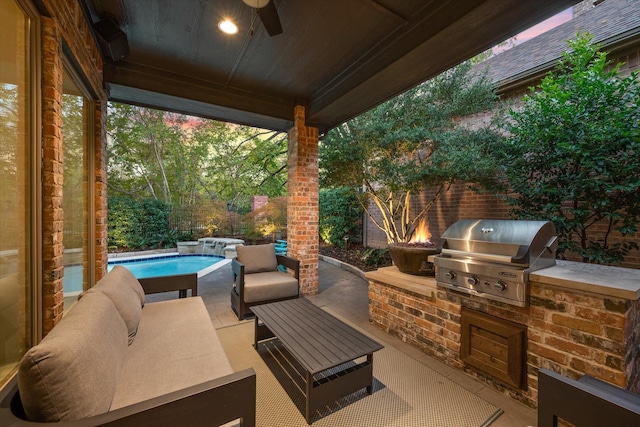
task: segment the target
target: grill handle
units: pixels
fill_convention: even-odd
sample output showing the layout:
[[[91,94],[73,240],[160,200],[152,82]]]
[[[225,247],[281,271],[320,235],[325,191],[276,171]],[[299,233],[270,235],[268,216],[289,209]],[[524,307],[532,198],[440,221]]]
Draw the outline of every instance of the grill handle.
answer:
[[[554,235],[548,242],[546,245],[545,249],[549,251],[550,253],[554,253],[555,249],[557,249],[557,244],[558,236],[556,235]]]
[[[513,257],[506,255],[500,255],[484,253],[477,253],[443,248],[441,253],[451,255],[458,257],[471,258],[488,261],[498,262],[504,264],[527,264],[527,251],[526,246],[521,246],[517,255]],[[525,249],[523,255],[522,251],[523,247]]]

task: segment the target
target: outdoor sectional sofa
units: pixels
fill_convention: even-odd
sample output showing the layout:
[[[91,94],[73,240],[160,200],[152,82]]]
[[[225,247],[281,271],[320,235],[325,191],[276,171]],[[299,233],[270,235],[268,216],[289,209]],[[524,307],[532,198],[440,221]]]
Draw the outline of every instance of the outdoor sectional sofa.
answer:
[[[205,426],[232,425],[255,426],[256,394],[256,377],[253,368],[234,373],[218,338],[202,298],[197,296],[145,303],[145,293],[155,292],[147,281],[144,288],[128,269],[118,265],[84,295],[42,341],[27,352],[21,361],[18,374],[0,393],[0,426],[26,426],[35,423],[56,422],[60,425],[77,426],[111,425],[116,426]],[[162,291],[167,291],[165,280]]]

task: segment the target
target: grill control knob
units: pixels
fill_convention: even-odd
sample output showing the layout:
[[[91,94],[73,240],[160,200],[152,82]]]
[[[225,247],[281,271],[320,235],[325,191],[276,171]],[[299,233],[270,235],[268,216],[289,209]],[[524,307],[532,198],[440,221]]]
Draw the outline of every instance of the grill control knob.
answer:
[[[507,285],[504,281],[500,280],[499,281],[494,283],[493,285],[493,289],[498,292],[502,292],[506,290],[507,289]]]
[[[456,277],[456,273],[454,271],[450,271],[446,273],[445,272],[445,277],[450,280],[454,280]]]
[[[478,285],[479,281],[479,279],[477,276],[467,277],[467,283],[472,286]]]

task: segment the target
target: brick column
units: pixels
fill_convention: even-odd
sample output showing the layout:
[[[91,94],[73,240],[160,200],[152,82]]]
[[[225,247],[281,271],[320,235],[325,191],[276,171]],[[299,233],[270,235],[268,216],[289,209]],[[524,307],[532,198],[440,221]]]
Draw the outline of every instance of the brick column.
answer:
[[[318,173],[318,128],[305,126],[305,108],[297,105],[294,110],[294,125],[288,135],[288,188],[287,229],[288,251],[289,255],[300,260],[300,280],[301,294],[306,295],[316,294],[318,290],[318,220],[319,216]]]
[[[104,100],[96,102],[95,117],[95,150],[94,154],[95,162],[95,191],[94,195],[95,213],[95,281],[99,280],[107,273],[108,255],[108,229],[107,216],[108,212],[107,199],[107,138],[106,134],[107,110],[107,102]]]
[[[63,204],[63,153],[61,128],[62,122],[62,95],[63,71],[61,38],[58,26],[53,19],[42,17],[42,48],[43,52],[42,69],[42,143],[43,147],[42,170],[42,234],[43,260],[43,287],[42,291],[43,305],[43,335],[47,334],[63,316]]]

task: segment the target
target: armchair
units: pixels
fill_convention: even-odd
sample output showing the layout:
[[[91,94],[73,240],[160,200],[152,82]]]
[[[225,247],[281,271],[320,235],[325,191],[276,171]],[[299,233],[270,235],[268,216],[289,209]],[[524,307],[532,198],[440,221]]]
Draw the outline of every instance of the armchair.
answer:
[[[276,255],[274,244],[261,245],[237,246],[237,257],[232,259],[231,265],[234,279],[234,283],[231,292],[231,307],[241,321],[251,313],[250,307],[257,305],[295,298],[299,298],[299,260],[283,255]],[[278,269],[280,265],[285,267],[293,272],[293,276],[287,272],[283,272]]]

